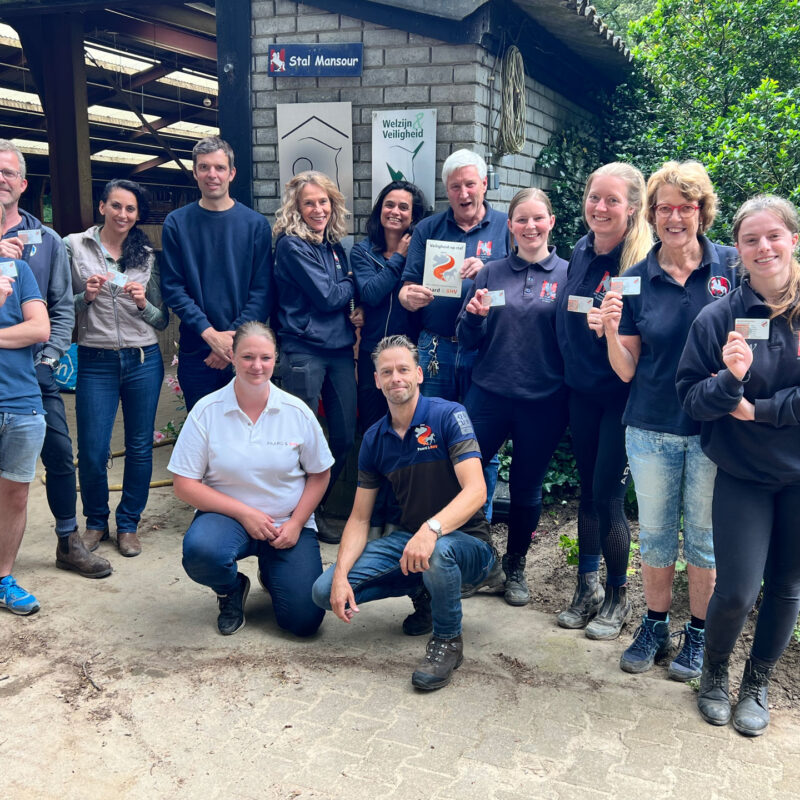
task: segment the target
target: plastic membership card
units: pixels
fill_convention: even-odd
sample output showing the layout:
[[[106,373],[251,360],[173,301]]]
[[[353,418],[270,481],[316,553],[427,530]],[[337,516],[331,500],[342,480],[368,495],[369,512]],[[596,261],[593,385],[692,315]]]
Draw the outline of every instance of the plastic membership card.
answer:
[[[616,277],[611,279],[609,285],[609,290],[624,295],[639,295],[641,292],[641,278],[638,276],[632,276],[626,277]]]
[[[465,258],[466,243],[462,243],[433,240],[427,240],[426,247],[423,280],[423,286],[431,291],[434,295],[455,298],[460,298],[462,285],[460,270]]]
[[[735,331],[743,335],[745,339],[756,340],[769,340],[770,320],[761,318],[736,318],[734,322],[735,327]]]

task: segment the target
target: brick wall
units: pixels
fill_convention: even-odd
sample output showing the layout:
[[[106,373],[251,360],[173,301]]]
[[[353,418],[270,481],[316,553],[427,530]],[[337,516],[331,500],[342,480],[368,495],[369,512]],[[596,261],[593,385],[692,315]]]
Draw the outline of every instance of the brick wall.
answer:
[[[286,0],[253,0],[253,103],[254,189],[256,208],[272,219],[279,204],[280,189],[277,156],[276,104],[285,103],[350,101],[353,105],[354,173],[354,209],[357,232],[362,233],[371,207],[371,115],[373,110],[418,107],[437,108],[437,175],[445,158],[454,150],[465,146],[486,156],[488,149],[490,78],[496,59],[476,44],[454,45]],[[591,116],[585,110],[527,75],[527,139],[523,153],[505,158],[498,167],[500,190],[488,194],[490,202],[504,207],[519,188],[533,186],[546,187],[546,174],[537,172],[535,159],[552,132],[571,119]],[[361,77],[341,78],[271,78],[268,73],[268,46],[273,43],[360,42],[364,43],[364,69]],[[500,105],[500,68],[495,71],[492,124],[496,126],[496,112]],[[444,207],[444,191],[437,179],[437,210]]]

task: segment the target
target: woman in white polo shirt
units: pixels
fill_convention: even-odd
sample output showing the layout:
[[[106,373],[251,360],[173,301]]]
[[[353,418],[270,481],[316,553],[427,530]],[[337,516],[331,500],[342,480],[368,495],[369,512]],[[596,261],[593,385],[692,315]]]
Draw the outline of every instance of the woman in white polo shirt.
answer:
[[[322,570],[313,512],[327,488],[333,459],[317,419],[304,402],[271,384],[276,355],[275,335],[265,324],[248,321],[236,331],[233,342],[233,365],[237,376],[227,386],[201,399],[193,408],[181,432],[168,467],[174,474],[175,496],[198,509],[183,541],[183,565],[190,578],[215,590],[219,602],[218,630],[224,635],[233,634],[244,625],[244,606],[251,582],[237,570],[237,561],[248,556],[258,556],[260,582],[271,595],[278,626],[298,636],[310,636],[318,629],[324,613],[311,600],[311,587]]]

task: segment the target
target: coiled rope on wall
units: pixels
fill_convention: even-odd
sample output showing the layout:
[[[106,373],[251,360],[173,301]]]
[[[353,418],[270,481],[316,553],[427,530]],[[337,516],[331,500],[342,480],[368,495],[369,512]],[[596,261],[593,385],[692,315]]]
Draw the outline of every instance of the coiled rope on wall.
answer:
[[[524,63],[520,50],[511,44],[506,50],[502,60],[501,77],[502,81],[500,118],[496,140],[492,149],[495,156],[520,153],[524,148],[526,132],[526,100]]]

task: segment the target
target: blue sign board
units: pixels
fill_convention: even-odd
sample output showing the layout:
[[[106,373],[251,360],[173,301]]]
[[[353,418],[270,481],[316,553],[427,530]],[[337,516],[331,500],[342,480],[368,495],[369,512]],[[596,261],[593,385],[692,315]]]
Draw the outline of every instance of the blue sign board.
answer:
[[[275,44],[269,46],[269,76],[276,77],[361,76],[363,66],[363,43],[331,44]]]

